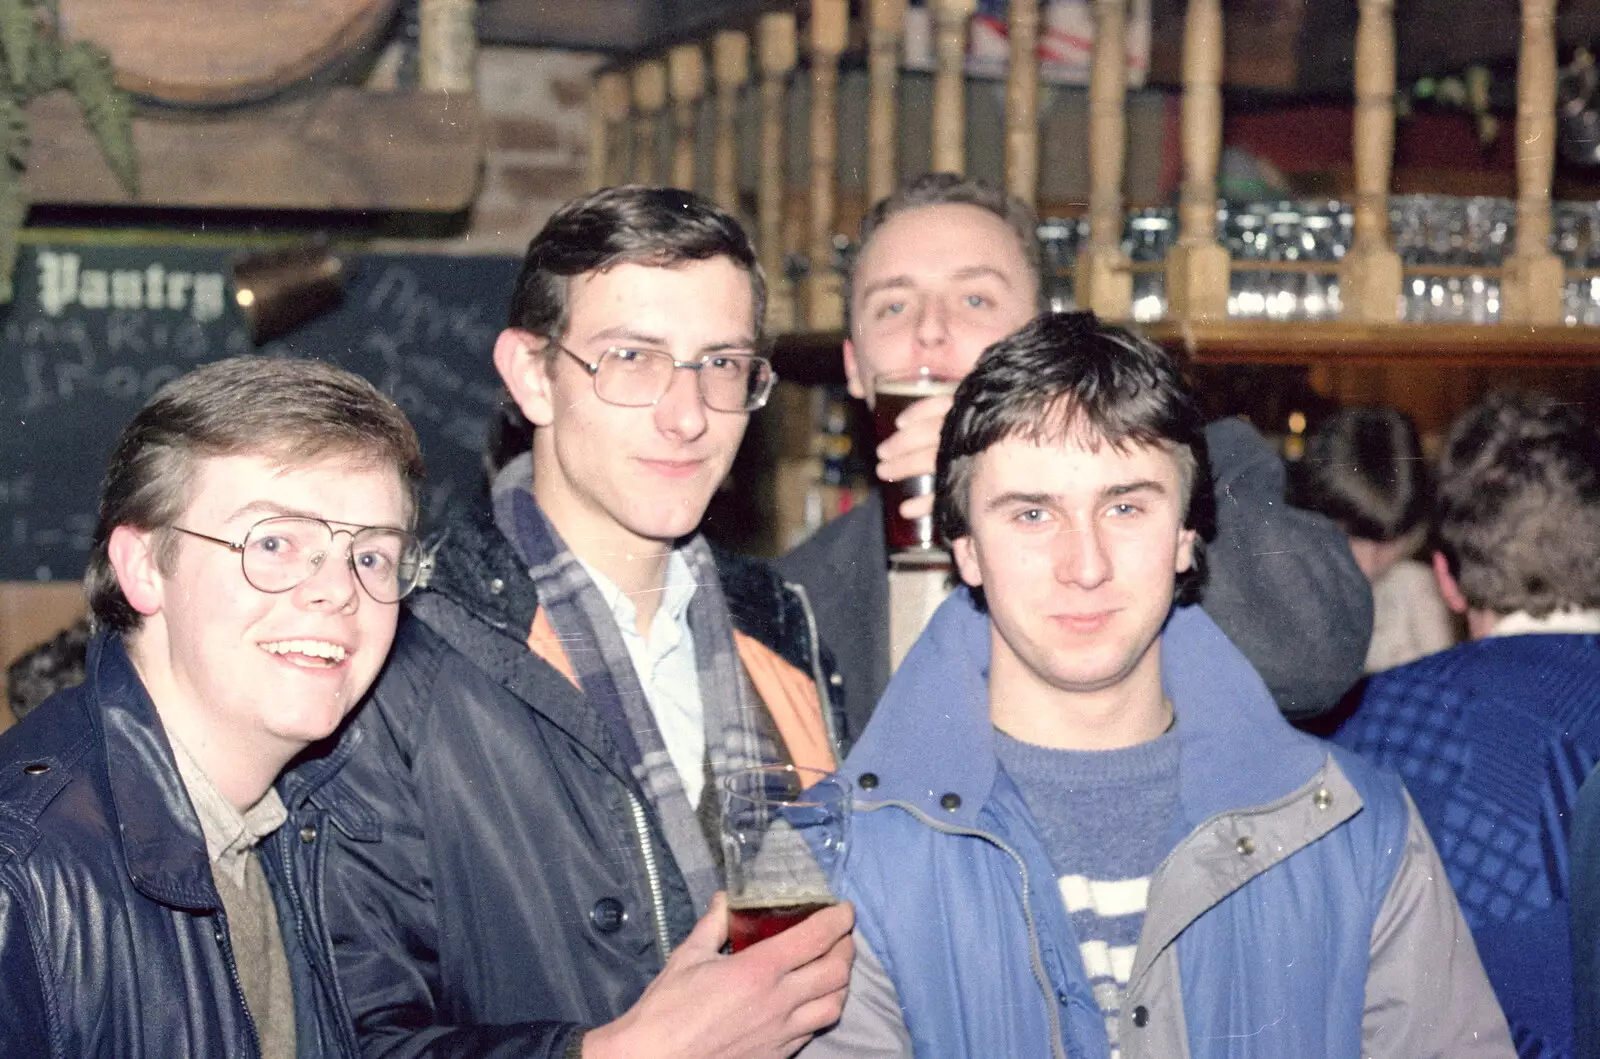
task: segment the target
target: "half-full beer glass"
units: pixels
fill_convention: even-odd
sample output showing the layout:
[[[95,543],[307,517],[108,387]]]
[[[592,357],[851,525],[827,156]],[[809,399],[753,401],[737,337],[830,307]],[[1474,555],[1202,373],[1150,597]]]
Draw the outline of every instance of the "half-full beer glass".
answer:
[[[882,485],[887,552],[898,565],[921,560],[934,565],[943,565],[948,559],[939,547],[932,515],[908,520],[899,514],[900,503],[910,498],[931,494],[934,490],[934,475],[930,473]],[[896,432],[896,419],[909,406],[927,397],[954,394],[959,380],[945,378],[926,368],[876,375],[872,380],[873,396],[874,430],[877,443],[881,444]]]
[[[778,933],[837,901],[830,881],[843,856],[847,841],[851,794],[850,783],[836,773],[788,765],[772,765],[735,771],[722,781],[722,839],[729,904],[729,942],[734,953]]]

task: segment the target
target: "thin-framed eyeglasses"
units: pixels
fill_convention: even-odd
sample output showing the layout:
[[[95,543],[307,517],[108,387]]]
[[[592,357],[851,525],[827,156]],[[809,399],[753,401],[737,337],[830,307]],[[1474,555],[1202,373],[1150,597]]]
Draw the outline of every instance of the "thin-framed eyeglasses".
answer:
[[[272,516],[252,525],[242,540],[236,542],[174,525],[173,530],[226,547],[240,556],[243,575],[251,586],[267,594],[278,594],[292,590],[314,576],[332,551],[335,537],[342,534],[350,538],[346,561],[361,587],[378,604],[398,603],[417,586],[426,562],[421,542],[412,533],[384,526],[353,526],[305,516]]]
[[[596,394],[604,402],[623,407],[647,407],[655,405],[669,390],[675,369],[694,370],[701,399],[709,409],[728,412],[751,412],[763,408],[777,379],[769,359],[749,353],[710,353],[695,361],[680,361],[664,350],[635,346],[606,348],[593,363],[553,339],[551,344],[581,364],[592,377]]]

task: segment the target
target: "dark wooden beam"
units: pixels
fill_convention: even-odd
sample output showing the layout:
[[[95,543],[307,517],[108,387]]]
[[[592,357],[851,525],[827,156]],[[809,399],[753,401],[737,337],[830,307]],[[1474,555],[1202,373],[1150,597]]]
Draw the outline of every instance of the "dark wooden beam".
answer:
[[[167,208],[208,208],[456,212],[469,207],[478,189],[483,152],[483,123],[476,97],[419,93],[379,93],[340,87],[292,101],[206,116],[136,116],[133,128],[142,188],[138,199],[129,198],[115,181],[88,132],[74,101],[62,91],[40,98],[27,109],[32,138],[25,183],[33,203],[86,206],[130,205]]]

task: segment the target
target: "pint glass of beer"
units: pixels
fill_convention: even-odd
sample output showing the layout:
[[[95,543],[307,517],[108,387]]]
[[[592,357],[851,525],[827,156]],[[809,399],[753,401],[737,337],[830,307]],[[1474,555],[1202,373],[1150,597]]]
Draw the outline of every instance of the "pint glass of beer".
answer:
[[[835,773],[787,765],[773,765],[740,770],[725,777],[721,787],[723,815],[721,832],[729,906],[729,941],[735,953],[797,924],[815,912],[837,902],[829,881],[842,859],[847,842],[851,789],[847,780]]]
[[[883,483],[882,493],[887,551],[893,560],[915,562],[919,555],[928,557],[928,561],[942,563],[946,558],[939,549],[932,516],[906,520],[899,513],[899,506],[904,500],[932,493],[934,489],[934,475],[930,473],[895,482]],[[872,381],[875,441],[880,444],[896,432],[896,419],[904,410],[917,401],[932,396],[954,394],[959,380],[941,377],[929,369],[924,368],[875,376]]]

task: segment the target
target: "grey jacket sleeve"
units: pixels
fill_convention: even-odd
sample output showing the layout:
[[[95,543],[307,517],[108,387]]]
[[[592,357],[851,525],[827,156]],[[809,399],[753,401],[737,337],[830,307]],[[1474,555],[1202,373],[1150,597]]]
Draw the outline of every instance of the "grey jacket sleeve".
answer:
[[[839,1023],[816,1037],[797,1054],[805,1059],[911,1059],[913,1051],[909,1034],[904,1024],[896,990],[892,980],[858,930],[854,935],[855,955],[848,994]]]
[[[1363,1025],[1363,1054],[1371,1056],[1405,1056],[1417,1059],[1515,1059],[1508,1026],[1484,971],[1437,852],[1408,794],[1406,798],[1409,821],[1405,852],[1373,929]]]
[[[1360,677],[1372,629],[1372,594],[1339,528],[1323,516],[1292,507],[1285,501],[1286,475],[1281,460],[1254,429],[1240,419],[1228,418],[1208,425],[1206,434],[1216,498],[1217,534],[1207,551],[1208,575],[1201,605],[1261,674],[1284,714],[1292,718],[1312,716],[1331,708]]]

